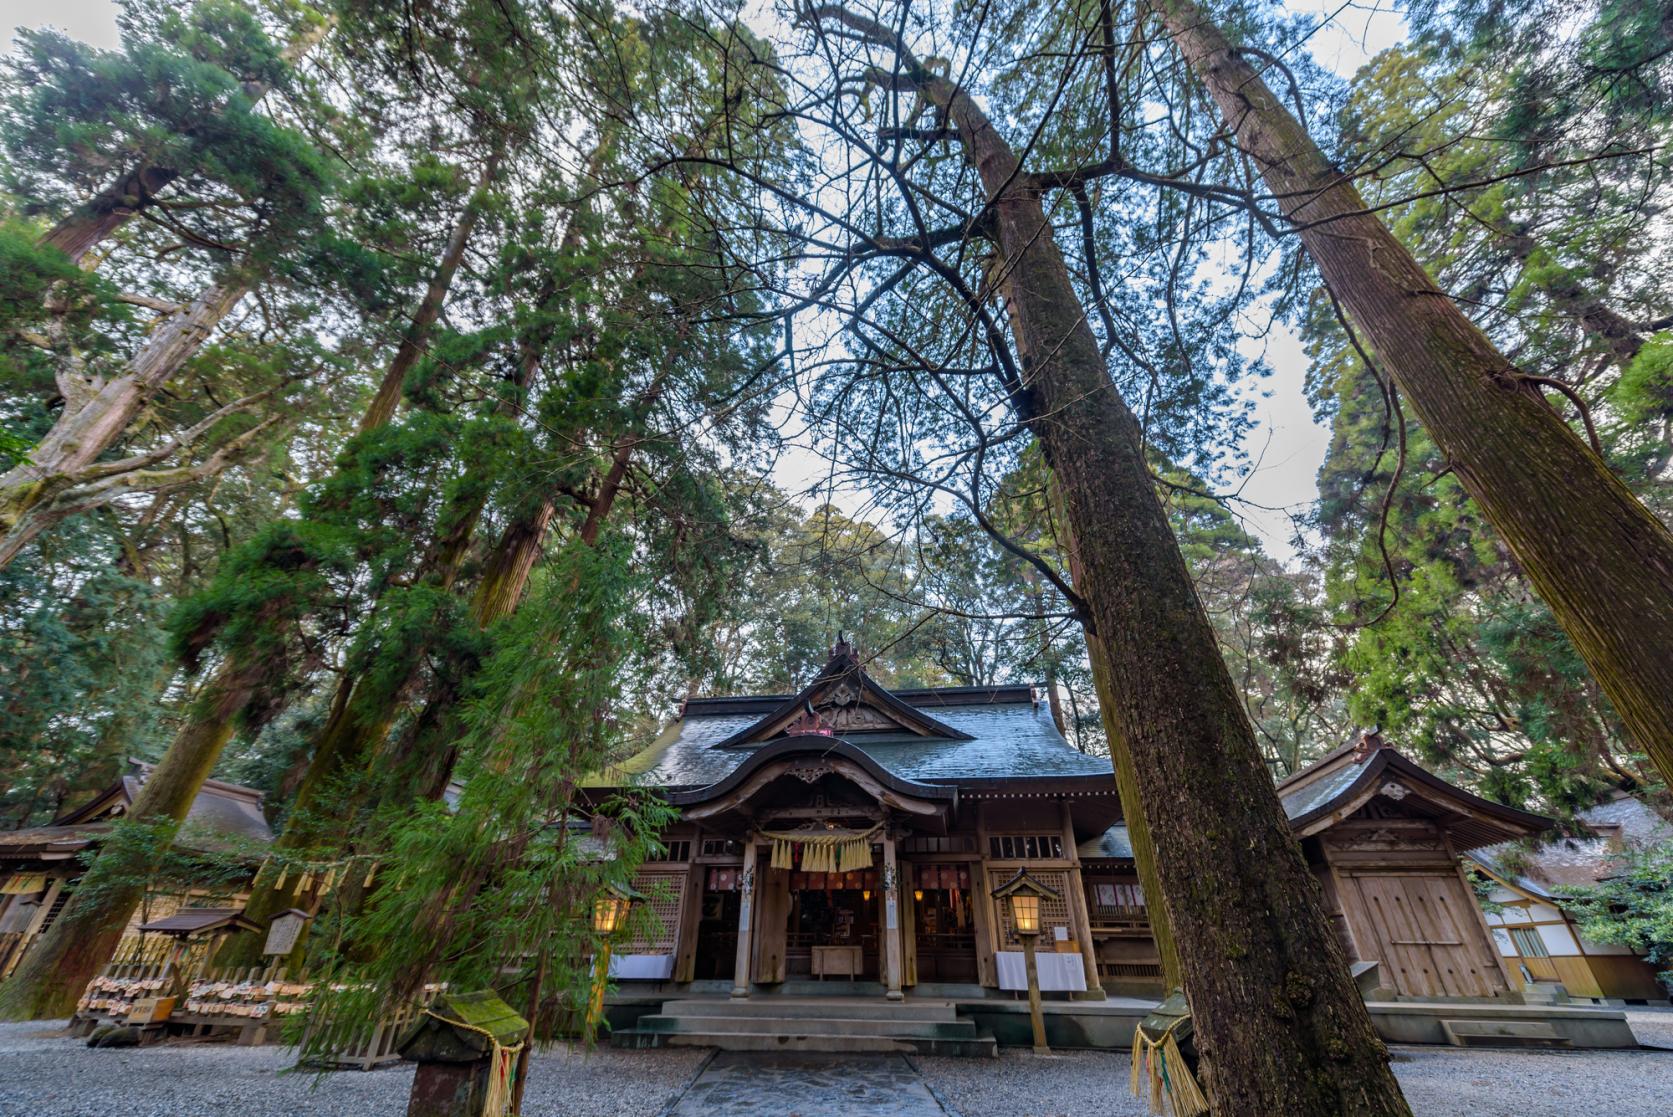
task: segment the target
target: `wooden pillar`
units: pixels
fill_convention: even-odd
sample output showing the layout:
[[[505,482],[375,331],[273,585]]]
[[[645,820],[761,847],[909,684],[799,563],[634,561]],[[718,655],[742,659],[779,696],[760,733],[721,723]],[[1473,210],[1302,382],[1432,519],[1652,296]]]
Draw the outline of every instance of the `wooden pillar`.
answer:
[[[909,863],[901,866],[901,885],[899,889],[900,908],[899,921],[901,926],[902,948],[902,987],[913,987],[918,983],[916,934],[917,914],[915,867]]]
[[[978,860],[971,864],[971,895],[975,924],[975,948],[977,953],[978,981],[984,987],[998,989],[998,980],[995,953],[1000,949],[990,894],[991,887],[986,859],[989,848],[982,800],[976,800],[978,847]]]
[[[1095,945],[1092,940],[1090,919],[1078,850],[1073,830],[1069,801],[1065,799],[1060,802],[1065,854],[1071,861],[1072,866],[1068,875],[1070,916],[1076,938],[1080,946],[1087,988],[1084,998],[1091,1000],[1105,999],[1098,973]]]
[[[695,974],[695,959],[701,912],[704,900],[707,875],[707,866],[693,862],[688,867],[676,934],[675,960],[671,976],[673,981],[682,983],[693,981]]]
[[[886,831],[883,841],[884,859],[883,881],[884,885],[884,926],[883,930],[885,982],[887,987],[886,998],[892,1001],[903,1000],[902,984],[903,952],[901,932],[901,905],[899,899],[899,879],[895,839],[892,832]]]
[[[740,877],[740,903],[738,937],[735,962],[734,985],[730,995],[735,998],[747,998],[749,994],[752,957],[752,923],[756,868],[756,845],[752,833],[745,843],[743,867]]]
[[[753,983],[780,984],[787,978],[787,931],[792,902],[790,890],[790,870],[757,865],[754,896],[754,966],[752,977]]]

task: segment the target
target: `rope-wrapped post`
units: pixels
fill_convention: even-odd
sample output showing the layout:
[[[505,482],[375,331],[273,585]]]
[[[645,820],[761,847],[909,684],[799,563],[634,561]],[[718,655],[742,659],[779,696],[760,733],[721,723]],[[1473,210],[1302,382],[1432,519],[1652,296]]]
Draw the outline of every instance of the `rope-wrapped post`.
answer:
[[[444,994],[422,1016],[398,1046],[402,1057],[418,1063],[406,1117],[506,1117],[514,1092],[516,1068],[528,1030],[527,1023],[493,992],[486,991],[467,994]]]

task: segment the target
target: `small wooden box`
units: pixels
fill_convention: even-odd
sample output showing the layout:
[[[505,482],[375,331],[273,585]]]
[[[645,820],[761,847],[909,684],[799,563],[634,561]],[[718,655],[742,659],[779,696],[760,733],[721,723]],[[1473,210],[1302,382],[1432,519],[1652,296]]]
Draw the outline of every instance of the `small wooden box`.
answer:
[[[817,945],[812,948],[811,964],[813,976],[838,976],[859,977],[862,971],[862,957],[861,948],[855,945],[821,946]]]

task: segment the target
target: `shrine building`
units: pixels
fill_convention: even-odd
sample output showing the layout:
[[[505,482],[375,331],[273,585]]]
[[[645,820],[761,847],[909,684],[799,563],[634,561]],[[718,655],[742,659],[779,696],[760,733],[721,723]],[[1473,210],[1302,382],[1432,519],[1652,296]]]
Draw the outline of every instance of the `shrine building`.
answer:
[[[660,933],[626,946],[611,961],[622,989],[701,990],[743,998],[807,981],[849,981],[854,992],[898,1000],[916,990],[963,996],[1004,996],[1026,988],[1021,944],[1010,925],[1009,907],[990,896],[1021,869],[1055,895],[1043,900],[1038,965],[1041,988],[1058,999],[1101,1000],[1108,994],[1154,995],[1161,992],[1161,970],[1109,760],[1079,752],[1062,735],[1037,690],[1026,685],[887,690],[869,676],[849,645],[840,641],[819,676],[795,696],[693,698],[652,746],[596,782],[658,788],[679,811],[661,859],[644,866],[635,883],[659,916]],[[1342,747],[1279,786],[1279,795],[1318,878],[1350,961],[1380,964],[1376,978],[1390,997],[1518,999],[1522,983],[1498,951],[1458,859],[1469,850],[1540,833],[1550,820],[1479,798],[1432,775],[1371,734]]]

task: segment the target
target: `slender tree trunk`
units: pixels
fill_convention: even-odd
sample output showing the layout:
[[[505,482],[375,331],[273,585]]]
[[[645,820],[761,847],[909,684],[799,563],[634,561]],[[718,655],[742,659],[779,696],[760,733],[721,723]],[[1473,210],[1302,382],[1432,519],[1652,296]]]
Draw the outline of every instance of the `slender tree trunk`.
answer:
[[[189,718],[160,763],[150,772],[127,817],[160,828],[143,842],[128,842],[120,834],[97,856],[53,926],[25,955],[21,965],[0,988],[0,1019],[21,1020],[69,1016],[88,982],[111,957],[133,913],[145,897],[148,879],[160,855],[155,842],[167,839],[185,817],[233,731],[234,720],[261,682],[264,666],[227,661],[195,700]]]
[[[1144,460],[1139,424],[1111,381],[1042,207],[1040,188],[970,96],[912,60],[906,76],[948,116],[989,195],[1023,369],[1016,404],[1052,466],[1077,547],[1080,580],[1076,587],[1103,653],[1112,744],[1124,742],[1132,757],[1140,807],[1153,841],[1166,911],[1176,942],[1207,1073],[1205,1087],[1217,1113],[1302,1116],[1410,1115],[1322,906],[1321,896],[1295,842]]]
[[[359,429],[362,433],[381,427],[393,419],[402,398],[408,375],[425,351],[433,327],[445,305],[455,275],[468,247],[471,236],[481,216],[503,156],[503,148],[496,144],[484,164],[476,187],[457,220],[422,299],[404,331],[396,352],[361,420]]]
[[[345,677],[293,803],[291,818],[275,847],[291,853],[312,847],[330,834],[331,815],[319,816],[321,794],[373,757],[379,743],[385,741],[402,708],[399,697],[411,689],[431,648],[427,640],[407,649],[402,685],[370,696],[353,677]],[[460,217],[424,299],[363,420],[362,431],[390,419],[401,397],[406,376],[421,354],[504,154],[496,147],[484,169],[476,192]],[[549,498],[529,517],[512,523],[491,555],[472,603],[472,618],[481,628],[516,608],[556,507]],[[394,799],[410,798],[407,789],[434,785],[437,771],[451,771],[451,760],[415,757],[412,741],[435,741],[458,698],[456,681],[438,676],[426,701],[393,751],[397,762],[415,766],[389,777],[400,789]],[[423,565],[420,577],[451,590],[463,565],[488,495],[468,489],[440,518],[449,527]],[[498,410],[503,417],[515,414],[537,377],[553,332],[548,326],[528,334],[519,345],[516,380]],[[255,880],[245,914],[259,923],[300,902],[294,873],[285,888],[272,887],[280,870],[271,865]],[[224,965],[253,964],[255,944],[234,938],[228,940],[218,957]],[[616,127],[604,130],[589,159],[588,174],[594,178],[615,147]],[[583,229],[577,212],[559,244],[560,255],[578,249]],[[445,737],[434,749],[440,757],[451,757]],[[542,308],[559,293],[549,288],[542,295]],[[299,939],[293,957],[300,961],[305,942]],[[445,790],[445,775],[434,795]]]
[[[1436,285],[1368,207],[1347,177],[1327,162],[1304,128],[1192,0],[1157,0],[1154,8],[1291,219],[1326,283],[1370,340],[1374,355],[1404,392],[1462,484],[1504,540],[1611,700],[1634,741],[1648,752],[1664,779],[1673,782],[1673,533],[1643,506],[1521,373]]]

